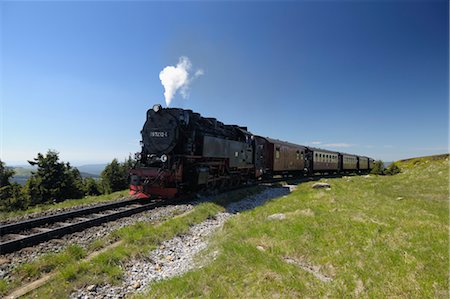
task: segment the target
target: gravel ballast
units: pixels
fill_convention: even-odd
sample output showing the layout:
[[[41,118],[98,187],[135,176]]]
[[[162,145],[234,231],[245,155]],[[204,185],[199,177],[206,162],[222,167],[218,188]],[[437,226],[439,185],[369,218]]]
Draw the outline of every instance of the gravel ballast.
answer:
[[[260,193],[245,198],[237,202],[232,203],[227,206],[225,212],[219,213],[212,219],[208,219],[196,225],[192,226],[186,234],[164,241],[158,249],[149,252],[145,258],[134,259],[126,262],[123,267],[124,273],[124,278],[121,284],[116,286],[107,284],[86,286],[86,288],[75,291],[70,296],[71,299],[80,298],[86,299],[91,298],[122,298],[132,293],[148,290],[153,282],[177,276],[196,268],[204,266],[208,262],[203,259],[201,263],[197,262],[195,258],[200,252],[207,248],[210,236],[230,218],[235,214],[247,210],[252,209],[265,203],[266,201],[286,195],[296,187],[294,186],[283,186],[285,187],[268,188]],[[217,252],[213,252],[209,259],[213,260]]]
[[[12,270],[20,264],[32,261],[44,254],[60,252],[69,245],[76,244],[86,249],[91,243],[108,235],[114,231],[123,227],[134,224],[138,222],[155,222],[162,219],[191,210],[194,207],[190,204],[184,204],[182,205],[175,205],[160,207],[113,221],[104,223],[102,225],[89,228],[85,230],[66,235],[60,238],[47,241],[36,245],[32,247],[28,247],[12,253],[1,255],[0,272],[0,279],[4,279],[9,280]]]

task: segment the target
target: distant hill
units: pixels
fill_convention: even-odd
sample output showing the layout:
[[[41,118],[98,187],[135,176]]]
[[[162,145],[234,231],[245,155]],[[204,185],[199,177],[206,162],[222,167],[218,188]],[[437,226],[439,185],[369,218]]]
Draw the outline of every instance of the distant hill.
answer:
[[[88,165],[77,166],[80,172],[83,172],[95,175],[100,176],[101,172],[103,171],[107,164],[86,164]]]
[[[30,166],[16,166],[12,167],[7,167],[14,170],[15,172],[14,176],[11,178],[11,182],[15,182],[24,185],[30,176],[31,176],[32,172],[36,170],[36,167]],[[80,167],[76,167],[80,172],[81,176],[84,178],[90,177],[96,179],[100,177],[100,172],[95,171],[95,173],[91,173],[84,170],[80,169]],[[95,167],[91,169],[95,170]],[[102,171],[104,167],[105,166],[103,166]]]

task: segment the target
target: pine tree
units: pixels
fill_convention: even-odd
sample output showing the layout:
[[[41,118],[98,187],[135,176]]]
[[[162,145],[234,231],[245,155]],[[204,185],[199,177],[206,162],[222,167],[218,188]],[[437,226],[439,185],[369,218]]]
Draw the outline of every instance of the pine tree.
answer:
[[[119,163],[117,159],[113,159],[112,162],[107,165],[101,174],[102,184],[104,193],[110,193],[122,190],[128,188],[128,174],[124,165]]]
[[[100,195],[101,193],[99,186],[94,178],[84,178],[83,183],[83,187],[85,195]]]
[[[17,183],[11,183],[10,179],[14,174],[14,170],[6,168],[5,164],[0,159],[0,209],[5,211],[9,211],[19,209],[24,209],[28,204],[27,198],[22,191],[22,187]]]
[[[69,163],[59,162],[59,153],[50,149],[45,156],[38,152],[37,158],[34,158],[34,161],[27,161],[32,165],[38,166],[37,172],[33,172],[32,175],[25,184],[25,192],[29,195],[32,205],[43,203],[54,202],[60,201],[71,198],[81,198],[83,195],[82,181],[80,173],[76,168],[72,168]]]

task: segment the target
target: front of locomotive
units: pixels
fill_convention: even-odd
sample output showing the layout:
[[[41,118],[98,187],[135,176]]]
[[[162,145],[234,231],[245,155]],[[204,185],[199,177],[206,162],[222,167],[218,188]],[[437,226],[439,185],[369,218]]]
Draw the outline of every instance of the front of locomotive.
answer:
[[[147,111],[147,118],[145,123],[141,132],[142,139],[141,143],[142,149],[140,153],[136,154],[137,163],[135,168],[130,171],[131,182],[130,183],[130,194],[143,198],[155,197],[170,198],[175,196],[178,192],[177,183],[181,181],[182,177],[182,166],[177,159],[177,149],[179,148],[181,127],[185,122],[179,117],[181,109],[169,108],[163,108],[157,104]]]

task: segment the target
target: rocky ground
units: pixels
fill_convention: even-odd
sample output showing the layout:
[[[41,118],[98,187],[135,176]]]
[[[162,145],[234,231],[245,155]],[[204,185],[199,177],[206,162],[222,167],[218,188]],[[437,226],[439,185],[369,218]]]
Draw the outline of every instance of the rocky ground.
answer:
[[[74,244],[80,245],[81,247],[86,248],[94,241],[104,237],[108,235],[112,232],[122,227],[130,225],[141,221],[154,222],[192,209],[193,205],[188,204],[176,205],[161,207],[124,218],[102,224],[101,226],[92,227],[85,230],[64,236],[60,239],[56,239],[41,243],[32,247],[25,248],[19,251],[3,255],[0,255],[0,279],[4,279],[8,280],[12,270],[19,264],[32,261],[38,257],[46,253],[59,252],[69,245]]]
[[[287,194],[296,186],[283,186],[285,187],[269,188],[260,193],[230,204],[226,208],[226,212],[218,214],[213,218],[191,227],[188,233],[163,242],[159,248],[150,252],[145,258],[131,260],[124,265],[124,279],[121,285],[114,286],[109,284],[101,285],[90,285],[71,294],[70,298],[81,298],[85,299],[92,298],[122,298],[132,293],[147,290],[151,287],[152,282],[180,275],[189,271],[195,268],[204,266],[207,262],[204,258],[201,263],[196,262],[195,256],[207,247],[209,237],[231,217],[235,214],[250,209],[254,208],[265,203],[267,201]],[[213,260],[217,252],[213,252],[209,260]]]

